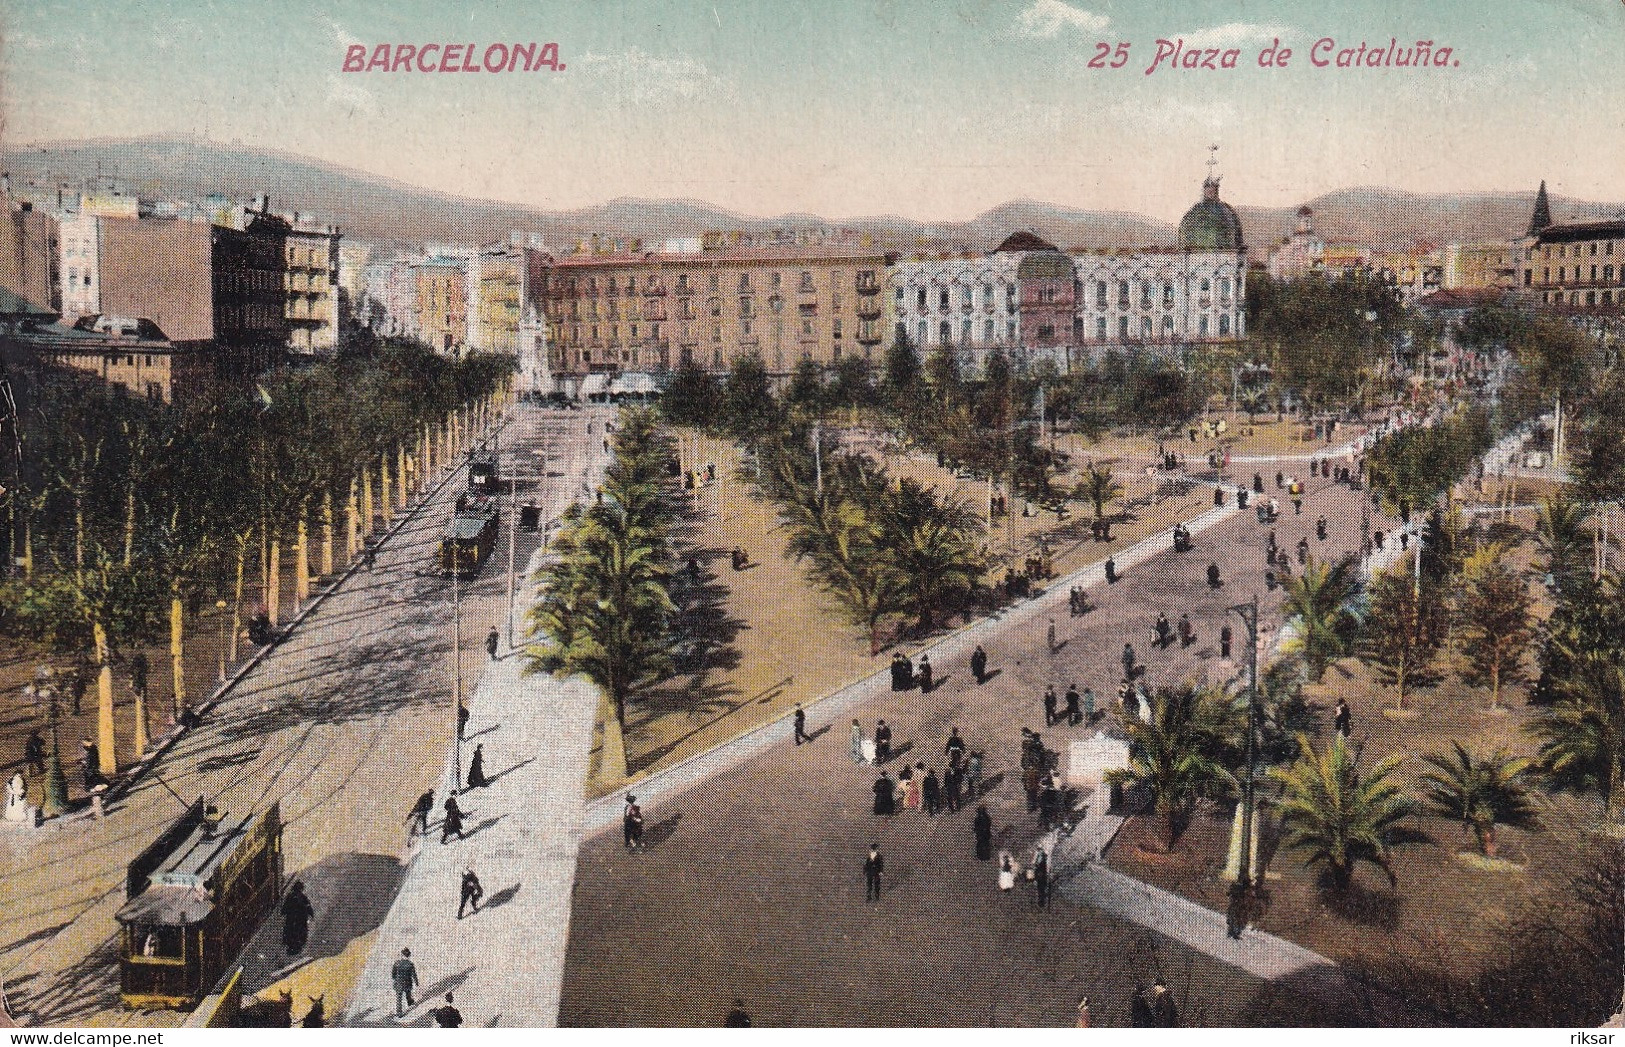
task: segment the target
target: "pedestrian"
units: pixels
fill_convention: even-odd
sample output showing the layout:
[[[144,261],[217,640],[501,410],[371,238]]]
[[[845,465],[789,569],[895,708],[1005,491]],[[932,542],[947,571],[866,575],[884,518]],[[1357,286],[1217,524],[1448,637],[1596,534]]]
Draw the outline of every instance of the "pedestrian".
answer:
[[[1043,699],[1043,703],[1046,727],[1053,726],[1057,717],[1058,699],[1053,685],[1049,685],[1046,689]]]
[[[1302,500],[1301,496],[1294,496],[1292,499],[1295,515],[1301,515],[1302,511]]]
[[[1263,494],[1265,489],[1263,477],[1256,472],[1253,481],[1253,491],[1258,494]]]
[[[979,798],[981,789],[983,755],[981,751],[972,751],[968,758],[966,776],[966,796],[972,799]]]
[[[892,691],[897,692],[907,691],[912,686],[913,670],[912,663],[900,652],[896,652],[893,657],[891,665],[892,681]]]
[[[1059,824],[1062,796],[1057,777],[1053,774],[1043,776],[1040,782],[1038,804],[1041,825],[1045,832]]]
[[[1383,531],[1379,529],[1374,532],[1372,537],[1377,551],[1383,551],[1385,544],[1385,536]]]
[[[956,727],[951,727],[949,737],[945,745],[944,752],[950,767],[958,766],[963,760],[967,748]]]
[[[1231,658],[1233,634],[1230,626],[1226,625],[1221,628],[1219,636],[1221,658],[1226,659]]]
[[[943,781],[946,808],[950,812],[956,812],[960,810],[962,799],[964,772],[963,768],[956,764],[950,764],[945,771]]]
[[[806,713],[799,703],[795,706],[794,721],[794,744],[799,747],[804,741],[809,742],[813,740],[806,730]]]
[[[485,645],[490,660],[496,660],[499,644],[499,633],[497,629],[493,627],[489,632],[486,638]]]
[[[1402,530],[1399,535],[1401,550],[1403,551],[1408,549],[1409,533]]]
[[[455,796],[449,796],[444,800],[441,844],[446,844],[453,834],[461,841],[466,838],[464,832],[463,824],[464,812],[460,809]]]
[[[1085,686],[1082,696],[1083,713],[1085,726],[1092,725],[1095,718],[1096,699],[1091,687]]]
[[[1307,565],[1309,550],[1309,544],[1307,538],[1301,538],[1297,545],[1297,559],[1300,566]]]
[[[396,1018],[404,1017],[406,1011],[416,1005],[412,994],[419,981],[415,965],[411,959],[411,948],[403,948],[400,957],[393,962],[391,973],[392,985],[396,995]]]
[[[1172,642],[1172,627],[1165,613],[1159,612],[1154,625],[1154,631],[1156,639],[1156,646],[1165,650]]]
[[[1104,572],[1106,580],[1108,584],[1115,584],[1118,577],[1117,575],[1115,561],[1112,557],[1108,556],[1104,564]]]
[[[25,742],[24,753],[24,760],[33,776],[40,777],[45,774],[45,747],[43,739],[39,732],[36,728],[30,734]]]
[[[1321,541],[1326,540],[1328,531],[1328,525],[1326,517],[1322,516],[1317,519],[1315,527],[1317,539]]]
[[[468,788],[479,788],[486,787],[489,783],[484,770],[483,744],[477,744],[472,757],[466,778]]]
[[[927,694],[931,691],[933,684],[933,671],[928,654],[922,654],[918,669],[918,678],[922,695]]]
[[[992,825],[990,815],[985,805],[979,805],[976,816],[973,821],[973,829],[975,840],[975,858],[980,861],[986,861],[991,860],[992,837]]]
[[[96,745],[88,739],[81,739],[82,753],[80,761],[82,765],[82,777],[84,790],[91,793],[100,782],[99,761],[99,751]]]
[[[902,778],[903,796],[903,805],[905,810],[921,810],[923,803],[923,770],[923,764],[917,764],[915,770],[908,773],[906,777]]]
[[[431,1012],[438,1028],[460,1028],[463,1023],[463,1017],[459,1009],[455,1006],[453,993],[447,992],[444,997],[445,1003]]]
[[[1043,848],[1037,848],[1031,871],[1036,890],[1035,902],[1038,908],[1048,908],[1050,895],[1048,858]]]
[[[1075,1022],[1075,1028],[1091,1028],[1090,999],[1086,995],[1081,997],[1077,1006],[1077,1014]]]
[[[1079,614],[1079,599],[1080,591],[1079,587],[1074,586],[1069,591],[1069,617],[1077,617]]]
[[[1153,1026],[1166,1028],[1179,1027],[1179,1012],[1162,978],[1158,977],[1154,984],[1149,1005]]]
[[[479,910],[479,903],[484,894],[483,888],[473,869],[470,867],[465,869],[461,879],[460,899],[457,919],[463,919],[465,907],[471,908],[473,913],[477,914]]]
[[[1195,642],[1195,635],[1194,628],[1187,613],[1181,613],[1178,629],[1182,648],[1187,648]]]
[[[735,998],[733,1006],[724,1019],[723,1028],[752,1028],[752,1019],[745,1010],[743,1000],[739,998]]]
[[[864,753],[865,737],[859,720],[855,718],[852,722],[851,737],[851,754],[855,763],[860,765],[865,762]]]
[[[1281,490],[1284,486],[1284,472],[1278,471],[1275,476],[1275,487]]]
[[[410,827],[409,834],[427,835],[428,830],[428,819],[433,806],[434,790],[429,790],[422,793],[409,813],[408,822]]]
[[[884,764],[890,759],[891,751],[892,731],[884,719],[878,719],[874,735],[874,740],[876,759],[877,764]]]
[[[924,811],[927,815],[934,816],[942,810],[943,805],[941,785],[934,768],[928,769],[922,786]]]
[[[1121,660],[1125,677],[1129,679],[1133,678],[1135,674],[1136,655],[1131,643],[1125,643],[1122,654]]]
[[[373,570],[376,560],[376,546],[367,543],[364,547],[362,558],[364,567],[369,573]]]
[[[625,846],[629,849],[640,849],[644,822],[644,817],[635,795],[627,793],[623,810],[623,836]]]
[[[987,660],[986,654],[982,646],[978,644],[970,657],[970,666],[972,674],[977,684],[981,685],[985,679]]]
[[[871,789],[874,795],[873,812],[876,816],[890,816],[895,814],[896,806],[895,784],[887,772],[883,770]]]
[[[1345,698],[1340,698],[1335,708],[1333,724],[1334,731],[1344,739],[1348,739],[1351,732],[1351,710]]]
[[[1221,573],[1220,569],[1216,563],[1210,563],[1207,568],[1206,573],[1207,583],[1210,589],[1216,590],[1222,587]]]
[[[465,733],[470,714],[466,706],[459,700],[457,715],[457,735],[460,740],[465,738]]]
[[[866,901],[879,900],[882,888],[882,880],[884,869],[884,860],[876,843],[871,845],[863,867],[866,887]]]
[[[1041,779],[1041,773],[1037,766],[1028,766],[1022,770],[1022,781],[1027,800],[1027,811],[1032,812],[1037,811],[1039,798]]]
[[[1147,1028],[1154,1026],[1154,1019],[1147,998],[1147,991],[1143,982],[1136,982],[1134,990],[1131,996],[1131,1027]]]
[[[308,941],[309,922],[315,913],[301,881],[295,880],[284,897],[281,906],[281,914],[283,919],[282,940],[287,956],[294,956],[303,951]]]
[[[1065,696],[1065,718],[1069,726],[1077,726],[1082,720],[1082,711],[1080,705],[1081,697],[1075,684],[1071,684]]]
[[[1005,892],[1013,890],[1018,870],[1009,852],[1001,852],[997,882],[1000,891]]]

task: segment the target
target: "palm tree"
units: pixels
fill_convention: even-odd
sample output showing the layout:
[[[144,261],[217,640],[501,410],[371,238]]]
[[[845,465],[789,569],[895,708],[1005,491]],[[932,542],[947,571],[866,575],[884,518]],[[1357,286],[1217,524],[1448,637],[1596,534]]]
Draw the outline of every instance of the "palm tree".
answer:
[[[1305,865],[1323,867],[1329,875],[1334,895],[1347,891],[1358,863],[1367,862],[1383,870],[1392,886],[1398,883],[1389,860],[1389,846],[1399,822],[1412,813],[1412,804],[1391,779],[1401,759],[1391,755],[1362,776],[1357,759],[1341,735],[1335,735],[1329,748],[1318,753],[1307,737],[1299,736],[1300,758],[1289,768],[1272,768],[1268,773],[1284,788],[1279,807],[1289,849],[1307,852]]]
[[[1572,660],[1570,674],[1556,685],[1561,700],[1527,728],[1541,742],[1535,765],[1555,787],[1577,791],[1600,792],[1610,821],[1625,821],[1625,669],[1614,651],[1590,649],[1568,653]]]
[[[1310,559],[1301,574],[1287,579],[1283,613],[1293,630],[1284,649],[1289,653],[1301,653],[1311,680],[1318,680],[1329,663],[1346,653],[1356,620],[1350,606],[1357,591],[1355,560],[1351,557],[1346,557],[1334,563]]]
[[[1262,388],[1254,387],[1245,387],[1240,391],[1239,406],[1246,411],[1250,425],[1255,423],[1256,414],[1268,411],[1269,403],[1266,393]]]
[[[1495,828],[1497,824],[1520,828],[1534,827],[1537,820],[1524,780],[1531,761],[1510,756],[1503,748],[1486,757],[1474,757],[1458,741],[1452,741],[1452,753],[1429,753],[1422,758],[1435,769],[1424,774],[1422,779],[1429,784],[1428,797],[1435,810],[1442,815],[1459,819],[1474,832],[1481,855],[1492,857],[1496,854]]]
[[[1546,498],[1538,511],[1535,530],[1536,543],[1546,559],[1546,567],[1554,593],[1560,593],[1566,588],[1565,583],[1579,569],[1583,551],[1589,543],[1589,533],[1584,525],[1587,515],[1583,505],[1559,493]]]
[[[874,507],[880,540],[892,571],[897,575],[902,597],[924,630],[932,627],[938,607],[945,602],[961,601],[977,588],[986,562],[979,544],[981,521],[961,499],[938,500],[933,492],[905,478]]]
[[[1077,489],[1080,495],[1092,502],[1096,520],[1103,518],[1105,504],[1124,495],[1124,486],[1115,480],[1112,468],[1098,465],[1091,461],[1087,463],[1083,478]]]
[[[1239,763],[1238,750],[1245,731],[1245,710],[1224,693],[1187,684],[1174,688],[1159,688],[1151,698],[1152,718],[1146,723],[1135,717],[1125,718],[1123,727],[1129,737],[1129,765],[1106,773],[1105,780],[1110,784],[1143,788],[1151,794],[1154,812],[1164,820],[1166,846],[1172,849],[1190,812],[1199,799],[1220,797],[1238,786],[1229,764]]]

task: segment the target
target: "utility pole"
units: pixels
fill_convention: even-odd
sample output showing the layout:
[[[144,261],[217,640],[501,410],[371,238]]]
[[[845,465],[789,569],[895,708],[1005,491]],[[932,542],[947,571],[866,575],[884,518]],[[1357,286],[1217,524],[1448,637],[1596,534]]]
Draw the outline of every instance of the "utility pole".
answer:
[[[462,558],[461,548],[453,544],[453,593],[454,615],[453,645],[454,653],[454,702],[453,717],[454,739],[454,770],[453,795],[462,790],[462,728],[461,724],[463,705],[462,687],[460,586]]]
[[[516,587],[515,569],[517,518],[517,477],[511,473],[508,480],[510,491],[510,498],[508,528],[507,599],[507,620],[506,629],[508,646],[510,650],[514,648],[513,621],[515,607]]]
[[[823,493],[823,482],[821,458],[821,419],[814,423],[812,434],[813,450],[815,465],[816,493],[821,500]]]
[[[1238,874],[1232,889],[1231,908],[1228,921],[1231,937],[1238,938],[1246,922],[1245,915],[1255,875],[1251,861],[1253,825],[1255,814],[1255,767],[1257,750],[1258,696],[1258,600],[1256,593],[1249,602],[1229,607],[1227,611],[1238,614],[1247,629],[1249,670],[1247,732],[1245,755],[1246,766],[1243,787],[1243,804]]]

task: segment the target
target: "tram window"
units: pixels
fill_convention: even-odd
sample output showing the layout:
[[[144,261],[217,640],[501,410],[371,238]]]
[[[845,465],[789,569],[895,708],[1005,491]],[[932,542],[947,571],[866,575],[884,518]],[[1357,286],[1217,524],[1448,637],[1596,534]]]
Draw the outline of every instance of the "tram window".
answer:
[[[184,928],[168,926],[147,926],[138,928],[136,937],[137,947],[137,954],[145,958],[184,959]]]

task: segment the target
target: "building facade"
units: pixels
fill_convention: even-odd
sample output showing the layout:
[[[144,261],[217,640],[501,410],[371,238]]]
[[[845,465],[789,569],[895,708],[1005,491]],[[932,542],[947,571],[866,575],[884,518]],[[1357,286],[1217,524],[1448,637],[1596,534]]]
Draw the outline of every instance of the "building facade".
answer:
[[[326,355],[335,352],[338,347],[340,246],[340,233],[335,227],[300,223],[296,214],[286,235],[284,288],[285,294],[285,317],[288,327],[288,349],[303,355]]]
[[[54,312],[61,312],[59,285],[59,233],[57,221],[50,215],[33,207],[31,203],[14,201],[6,188],[0,188],[0,286],[41,308]]]
[[[892,303],[893,343],[906,335],[921,354],[948,347],[956,353],[959,368],[967,374],[980,371],[988,353],[995,349],[1006,353],[1019,344],[1021,308],[1017,270],[1022,257],[1017,252],[995,252],[984,255],[921,257],[898,261],[888,274]]]
[[[473,254],[470,259],[467,345],[471,350],[514,353],[518,351],[526,268],[523,250],[498,244]]]
[[[440,255],[413,264],[416,299],[416,335],[437,352],[458,355],[468,344],[468,300],[469,264],[467,259]]]
[[[92,374],[105,382],[156,402],[170,403],[184,400],[203,387],[213,371],[206,350],[196,347],[177,347],[151,321],[129,320],[94,315],[81,317],[77,322],[30,326],[16,333],[16,341],[45,361]]]
[[[1625,220],[1547,225],[1519,244],[1521,288],[1526,297],[1545,306],[1570,310],[1617,312],[1625,305]]]

